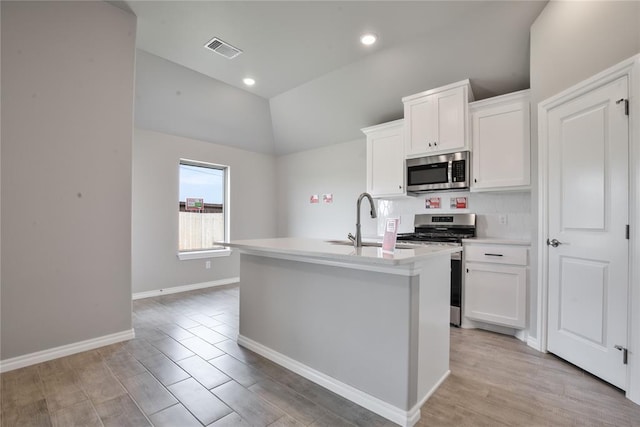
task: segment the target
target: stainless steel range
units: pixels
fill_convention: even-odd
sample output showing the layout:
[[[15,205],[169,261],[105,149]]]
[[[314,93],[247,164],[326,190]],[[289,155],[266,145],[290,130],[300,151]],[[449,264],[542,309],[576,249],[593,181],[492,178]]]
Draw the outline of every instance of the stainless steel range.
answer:
[[[476,231],[476,214],[416,214],[414,221],[414,233],[403,233],[398,235],[398,241],[425,244],[453,245],[458,246],[462,244],[462,239],[475,237]],[[461,322],[462,282],[462,261],[461,252],[451,254],[451,309],[450,320],[451,324],[459,326]]]

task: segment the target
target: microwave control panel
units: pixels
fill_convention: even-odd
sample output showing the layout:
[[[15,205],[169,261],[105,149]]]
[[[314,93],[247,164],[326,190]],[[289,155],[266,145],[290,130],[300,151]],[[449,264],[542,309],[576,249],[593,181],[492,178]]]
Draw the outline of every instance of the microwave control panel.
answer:
[[[452,182],[462,182],[466,181],[466,175],[465,160],[458,160],[456,161],[452,161]]]

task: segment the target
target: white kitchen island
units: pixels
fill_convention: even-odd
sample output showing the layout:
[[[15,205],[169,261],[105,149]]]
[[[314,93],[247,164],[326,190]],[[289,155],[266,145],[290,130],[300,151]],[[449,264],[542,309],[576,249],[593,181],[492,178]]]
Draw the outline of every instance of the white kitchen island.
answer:
[[[352,246],[327,243],[321,240],[287,238],[236,241],[227,245],[240,250],[240,318],[238,343],[352,401],[400,425],[411,426],[420,418],[420,407],[449,374],[450,253],[460,251],[460,247],[428,246],[396,250],[394,254],[384,254],[379,247],[364,247],[356,249]]]

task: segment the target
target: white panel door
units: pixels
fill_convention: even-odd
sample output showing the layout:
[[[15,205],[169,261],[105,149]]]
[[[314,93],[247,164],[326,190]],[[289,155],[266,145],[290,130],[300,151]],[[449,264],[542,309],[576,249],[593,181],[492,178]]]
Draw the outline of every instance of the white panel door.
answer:
[[[548,350],[622,389],[626,389],[626,367],[623,363],[623,353],[614,347],[618,345],[626,348],[627,339],[628,263],[628,241],[625,236],[628,222],[628,118],[623,100],[628,98],[628,82],[626,76],[553,108],[548,114],[549,169],[548,174],[549,231],[548,238],[559,242],[557,246],[550,245],[548,249],[549,283]]]

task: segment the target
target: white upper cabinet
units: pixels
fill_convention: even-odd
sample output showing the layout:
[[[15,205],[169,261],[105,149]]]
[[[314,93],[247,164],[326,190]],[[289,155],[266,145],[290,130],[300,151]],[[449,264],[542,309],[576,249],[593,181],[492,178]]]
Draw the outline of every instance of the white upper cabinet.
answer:
[[[469,149],[468,110],[469,101],[473,101],[473,96],[468,79],[442,87],[430,90],[403,98],[405,125],[405,153],[408,158],[434,154],[453,152]]]
[[[367,191],[374,197],[397,197],[406,195],[404,180],[405,175],[403,133],[403,119],[362,129],[367,139],[366,151],[367,155]]]
[[[530,124],[529,89],[514,93],[471,103],[470,108],[473,157],[471,191],[478,191],[529,189],[530,185]]]

